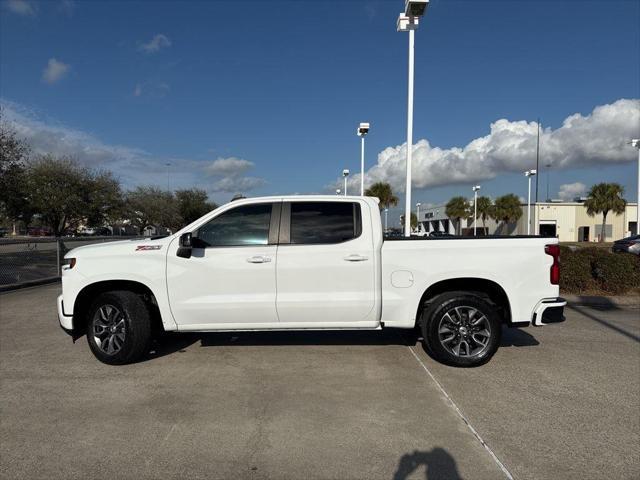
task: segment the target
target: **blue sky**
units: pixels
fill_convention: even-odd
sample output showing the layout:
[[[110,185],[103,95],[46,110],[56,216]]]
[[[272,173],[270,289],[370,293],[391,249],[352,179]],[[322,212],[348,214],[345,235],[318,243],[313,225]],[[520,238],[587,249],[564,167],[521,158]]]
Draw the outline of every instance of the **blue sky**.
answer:
[[[166,162],[169,166],[172,187],[197,186],[209,190],[214,200],[225,201],[238,189],[250,194],[331,192],[343,167],[359,171],[359,141],[354,132],[360,120],[373,124],[367,140],[367,167],[375,167],[367,179],[389,178],[400,190],[406,125],[407,33],[396,33],[395,23],[404,1],[178,2],[4,1],[0,7],[0,94],[7,117],[39,147],[73,155],[93,166],[112,169],[127,186],[145,182],[166,185]],[[540,117],[544,126],[540,162],[553,161],[549,193],[556,198],[561,185],[590,184],[604,180],[621,182],[634,202],[636,194],[636,151],[621,144],[623,138],[640,135],[640,5],[639,1],[473,1],[433,0],[416,34],[415,113],[414,141],[428,140],[419,153],[415,201],[439,203],[457,194],[471,195],[471,185],[481,182],[485,194],[495,196],[508,192],[526,196],[526,183],[520,170],[534,167],[530,138],[534,120]],[[478,148],[463,151],[470,141],[490,135],[491,124],[501,119],[509,120]],[[578,128],[561,128],[566,117],[578,113],[583,116]],[[540,188],[546,197],[546,176],[542,174]],[[590,116],[597,106],[609,106],[606,111]],[[578,144],[589,150],[576,155]],[[494,155],[501,148],[513,154]]]

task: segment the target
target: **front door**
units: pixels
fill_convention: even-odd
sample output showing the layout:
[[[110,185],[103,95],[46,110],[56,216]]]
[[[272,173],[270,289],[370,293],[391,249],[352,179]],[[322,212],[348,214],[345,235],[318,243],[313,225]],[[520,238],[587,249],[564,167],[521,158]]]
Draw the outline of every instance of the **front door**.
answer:
[[[175,320],[181,330],[198,329],[239,328],[247,324],[277,324],[276,302],[276,252],[277,230],[279,223],[280,203],[263,203],[239,205],[223,212],[193,232],[193,249],[191,258],[181,258],[176,255],[178,239],[174,241],[169,249],[167,261],[167,281],[170,306]]]
[[[322,328],[334,323],[377,322],[374,311],[375,299],[375,259],[371,234],[363,234],[361,202],[347,201],[324,202],[293,201],[283,204],[277,267],[277,310],[281,324],[302,324],[310,328]]]

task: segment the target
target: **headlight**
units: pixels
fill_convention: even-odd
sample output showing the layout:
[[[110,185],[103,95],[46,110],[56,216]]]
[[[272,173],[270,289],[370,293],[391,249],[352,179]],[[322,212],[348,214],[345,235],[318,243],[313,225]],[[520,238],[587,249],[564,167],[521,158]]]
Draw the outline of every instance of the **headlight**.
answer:
[[[62,267],[64,270],[68,270],[73,268],[76,264],[76,258],[65,258],[63,261]]]

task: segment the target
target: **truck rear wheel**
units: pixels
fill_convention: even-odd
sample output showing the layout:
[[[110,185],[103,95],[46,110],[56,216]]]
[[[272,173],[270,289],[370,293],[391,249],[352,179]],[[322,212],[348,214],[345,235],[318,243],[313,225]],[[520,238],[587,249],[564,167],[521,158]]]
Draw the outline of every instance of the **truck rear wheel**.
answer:
[[[130,291],[121,290],[102,293],[93,302],[87,313],[87,339],[91,350],[97,359],[104,363],[112,365],[120,365],[134,362],[142,357],[148,351],[151,334],[151,320],[149,311],[146,304],[140,296]]]
[[[501,336],[501,323],[497,310],[493,305],[483,298],[468,292],[450,292],[436,296],[422,312],[421,325],[426,351],[437,360],[445,364],[458,367],[473,367],[481,365],[489,361],[496,351],[499,345]]]

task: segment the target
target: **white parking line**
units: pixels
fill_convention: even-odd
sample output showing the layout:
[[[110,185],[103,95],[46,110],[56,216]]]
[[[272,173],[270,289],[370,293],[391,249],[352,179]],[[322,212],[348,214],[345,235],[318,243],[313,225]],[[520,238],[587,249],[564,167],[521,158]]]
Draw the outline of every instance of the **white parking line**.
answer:
[[[424,363],[409,345],[409,349],[414,357],[430,377],[458,415],[464,422],[472,433],[482,445],[505,475],[507,479],[514,480],[514,478],[502,462],[501,462],[493,451],[482,438],[452,399],[437,380]]]

